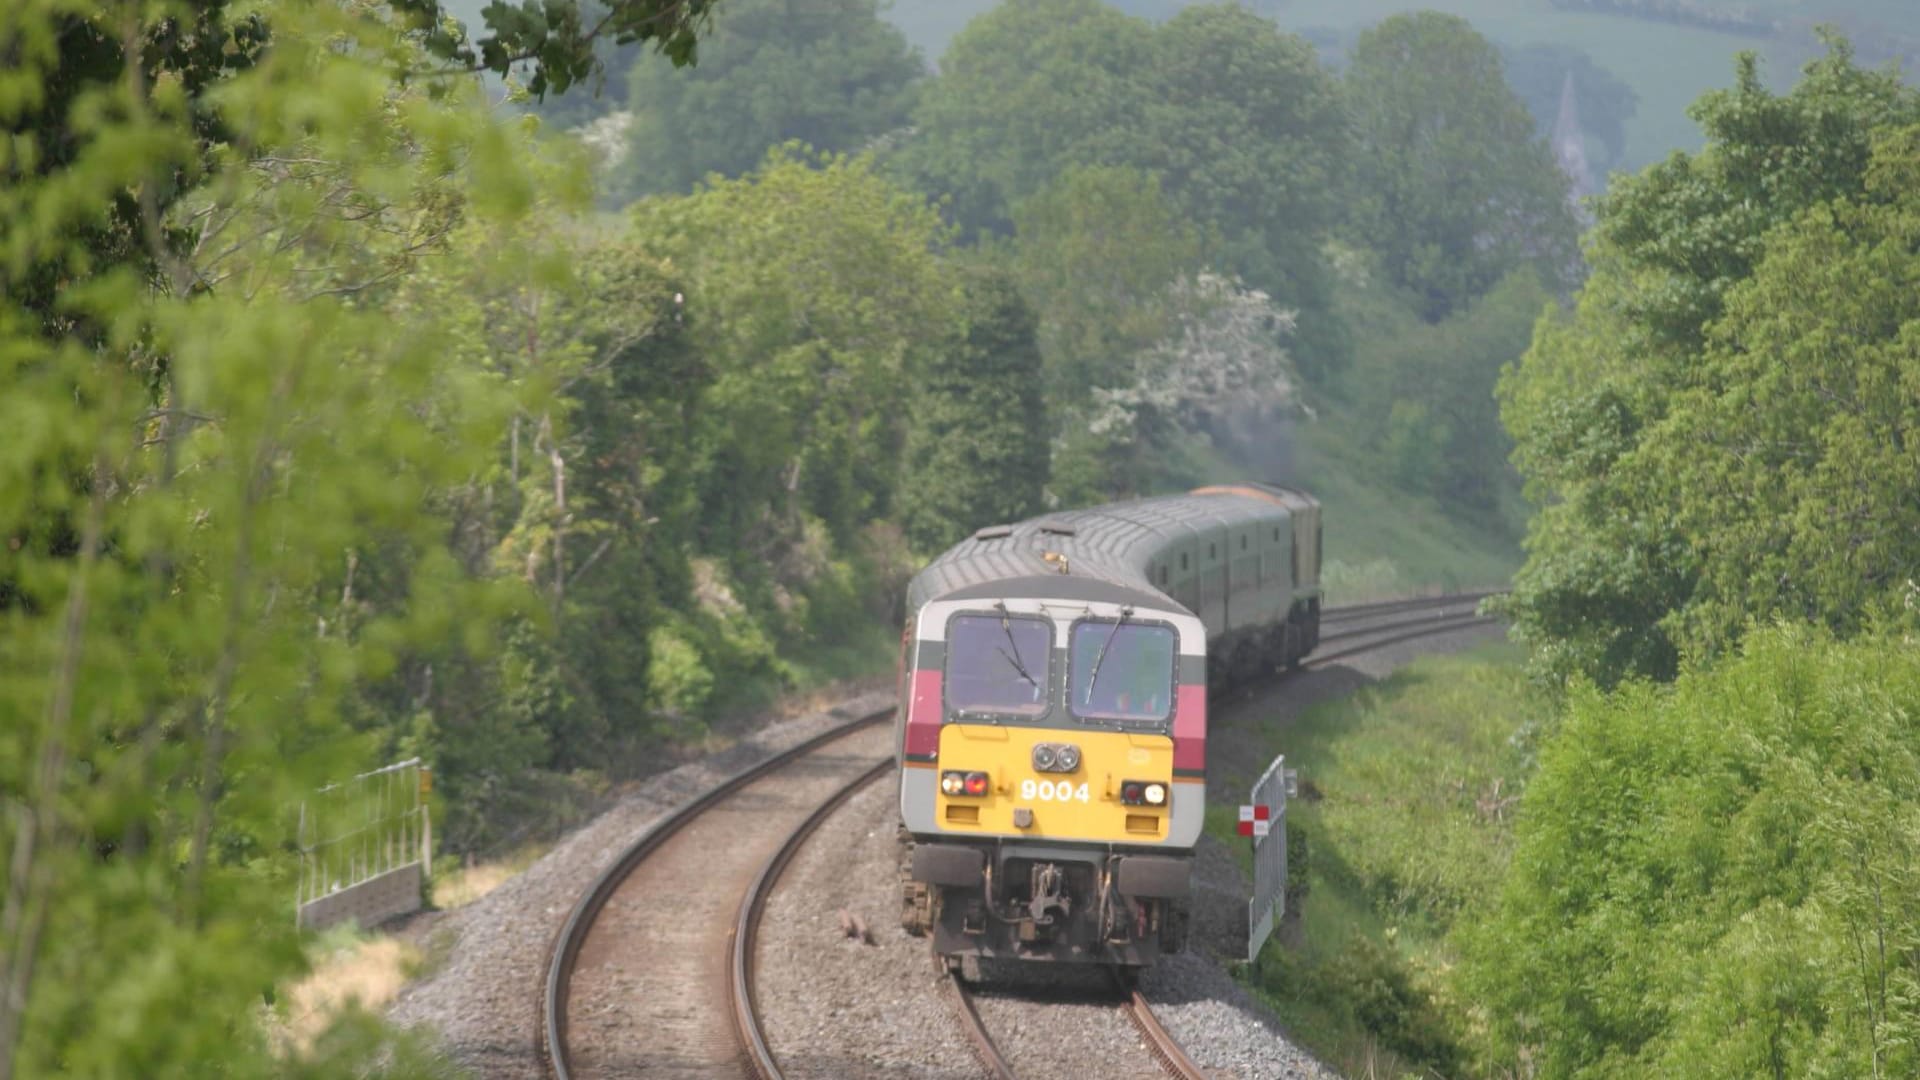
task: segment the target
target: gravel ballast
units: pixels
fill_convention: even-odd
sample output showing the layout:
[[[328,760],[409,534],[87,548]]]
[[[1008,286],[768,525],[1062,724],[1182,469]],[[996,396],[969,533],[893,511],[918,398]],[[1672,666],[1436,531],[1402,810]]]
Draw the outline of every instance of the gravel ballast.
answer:
[[[761,929],[758,998],[768,1041],[789,1077],[983,1077],[925,941],[900,929],[896,784],[885,778],[863,789],[826,822],[786,872]],[[550,948],[560,925],[593,878],[662,815],[751,764],[850,718],[891,706],[892,692],[876,690],[824,711],[773,724],[718,755],[653,777],[524,872],[470,906],[421,918],[406,930],[447,961],[404,992],[388,1013],[398,1024],[436,1029],[448,1056],[481,1077],[544,1077],[538,1013]],[[1267,1012],[1225,973],[1222,959],[1245,956],[1246,887],[1230,851],[1208,839],[1199,854],[1190,949],[1146,973],[1141,986],[1162,1022],[1202,1067],[1219,1076],[1319,1078],[1337,1076],[1287,1040]],[[981,1013],[1015,1066],[1031,1077],[1158,1075],[1106,984],[1093,973],[1047,972],[1012,974],[990,967],[977,990]],[[1211,801],[1238,804],[1260,767],[1266,732],[1313,704],[1350,692],[1421,654],[1453,651],[1499,637],[1499,628],[1480,628],[1396,645],[1291,676],[1213,709],[1208,789]],[[842,933],[842,910],[866,923],[875,944],[858,943]]]
[[[398,1025],[434,1029],[448,1057],[483,1078],[538,1078],[546,1076],[539,1043],[539,1015],[550,947],[571,909],[596,876],[656,820],[736,772],[847,720],[890,707],[894,695],[884,691],[859,695],[834,708],[774,723],[722,752],[653,777],[587,825],[568,836],[532,866],[471,905],[421,920],[407,931],[426,939],[429,954],[446,953],[445,963],[403,992],[387,1014]]]

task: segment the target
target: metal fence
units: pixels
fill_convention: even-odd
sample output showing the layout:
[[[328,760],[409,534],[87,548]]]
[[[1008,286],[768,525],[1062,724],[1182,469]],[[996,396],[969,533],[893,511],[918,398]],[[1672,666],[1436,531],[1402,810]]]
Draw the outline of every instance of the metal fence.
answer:
[[[1252,820],[1254,878],[1252,898],[1249,903],[1249,929],[1248,962],[1255,962],[1264,944],[1284,915],[1287,878],[1287,857],[1285,815],[1287,798],[1295,792],[1296,772],[1284,767],[1285,757],[1280,755],[1253,786],[1251,804],[1242,815]]]
[[[324,788],[300,806],[297,840],[301,858],[295,918],[301,927],[322,928],[352,919],[366,926],[419,909],[432,854],[432,830],[427,797],[431,789],[431,770],[414,757]]]

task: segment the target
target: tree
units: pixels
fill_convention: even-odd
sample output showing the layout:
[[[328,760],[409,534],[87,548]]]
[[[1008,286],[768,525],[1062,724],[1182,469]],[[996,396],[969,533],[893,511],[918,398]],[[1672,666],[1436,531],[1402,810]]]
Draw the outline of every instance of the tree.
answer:
[[[1350,167],[1348,121],[1338,82],[1319,64],[1313,47],[1301,37],[1281,32],[1273,22],[1233,3],[1188,6],[1154,32],[1155,57],[1148,108],[1141,120],[1145,151],[1138,164],[1159,177],[1175,209],[1210,232],[1207,262],[1295,312],[1294,353],[1301,372],[1324,383],[1347,361],[1346,340],[1331,314],[1332,282],[1321,251],[1344,206]]]
[[[1529,554],[1509,602],[1519,634],[1536,645],[1542,668],[1558,676],[1580,670],[1606,686],[1627,675],[1672,676],[1682,648],[1718,651],[1737,635],[1746,618],[1786,610],[1846,630],[1910,559],[1900,541],[1899,495],[1854,469],[1898,470],[1872,440],[1905,438],[1884,381],[1907,369],[1900,350],[1905,303],[1889,292],[1908,271],[1873,242],[1902,228],[1896,187],[1908,154],[1894,133],[1920,117],[1920,96],[1890,73],[1862,71],[1837,39],[1786,96],[1763,88],[1752,56],[1741,58],[1735,87],[1705,96],[1692,111],[1707,133],[1707,147],[1619,180],[1600,206],[1593,274],[1572,313],[1541,321],[1525,359],[1502,378],[1502,416],[1516,443],[1515,459],[1540,510],[1530,527]],[[1870,273],[1852,284],[1828,272]],[[1891,209],[1849,210],[1857,202]]]
[[[1343,173],[1345,132],[1336,83],[1319,66],[1309,45],[1235,5],[1190,7],[1158,28],[1091,0],[1048,0],[1035,4],[1006,4],[977,19],[956,37],[915,114],[917,139],[901,153],[901,162],[924,191],[952,194],[955,217],[969,230],[1005,230],[1016,208],[1075,167],[1130,167],[1154,176],[1170,206],[1208,238],[1208,261],[1299,310],[1310,371],[1330,370],[1338,363],[1339,333],[1321,317],[1330,300],[1319,249],[1332,227]]]
[[[1410,318],[1368,338],[1349,373],[1345,390],[1367,427],[1363,442],[1378,449],[1384,474],[1408,491],[1429,495],[1464,518],[1488,519],[1518,494],[1518,481],[1508,460],[1512,445],[1501,426],[1494,391],[1501,369],[1517,360],[1527,349],[1534,323],[1552,299],[1528,267],[1514,270],[1483,297],[1436,325]]]
[[[964,327],[954,342],[936,351],[918,368],[910,398],[912,423],[907,432],[897,512],[910,540],[922,552],[937,552],[983,525],[1021,520],[1037,512],[1048,475],[1049,431],[1035,316],[1012,281],[1002,272],[975,269],[962,278]]]
[[[1912,700],[1920,693],[1920,667],[1911,646],[1892,634],[1844,644],[1804,624],[1765,627],[1719,664],[1690,666],[1670,688],[1630,683],[1605,696],[1587,684],[1575,688],[1520,802],[1512,867],[1489,911],[1463,932],[1462,995],[1487,1007],[1489,1052],[1475,1073],[1598,1078],[1626,1075],[1703,1077],[1911,1075],[1920,1068],[1920,1018],[1910,1004],[1920,985],[1919,760]]]
[[[695,63],[699,42],[718,0],[549,0],[524,0],[516,7],[503,0],[488,3],[481,16],[489,33],[475,37],[451,15],[442,0],[386,0],[388,6],[416,29],[416,41],[426,52],[400,73],[432,77],[457,72],[525,75],[527,88],[536,98],[565,91],[573,84],[601,72],[600,46],[650,44],[680,67]]]
[[[29,0],[0,12],[0,48],[12,56],[8,180],[0,211],[8,271],[0,281],[0,413],[14,429],[0,460],[0,686],[0,861],[8,867],[0,911],[0,1076],[418,1072],[375,1033],[319,1051],[332,1059],[274,1064],[254,1017],[264,990],[301,969],[300,939],[285,911],[295,805],[323,781],[356,771],[377,741],[344,725],[344,701],[424,641],[480,642],[516,596],[465,577],[450,551],[438,501],[484,468],[513,396],[481,371],[442,362],[449,322],[388,318],[395,283],[463,221],[509,226],[535,197],[525,138],[491,120],[467,81],[431,93],[395,86],[388,65],[427,62],[375,8],[269,3],[243,31],[224,25],[221,5],[105,4],[78,16],[70,4]],[[385,576],[381,604],[362,606],[366,585]],[[363,575],[360,554],[392,553]],[[273,47],[248,48],[265,26]]]
[[[825,571],[817,530],[843,550],[851,549],[863,524],[888,513],[898,477],[907,379],[913,360],[944,341],[955,319],[949,282],[933,253],[945,236],[935,211],[874,173],[869,159],[823,155],[810,164],[794,147],[772,151],[762,169],[741,179],[720,181],[684,199],[642,201],[635,210],[635,242],[673,263],[686,281],[685,315],[691,339],[711,368],[711,384],[699,400],[695,469],[702,512],[699,545],[728,559],[733,571],[765,588],[800,589]]]
[[[919,136],[901,154],[901,165],[921,191],[952,196],[954,217],[966,232],[1008,229],[1013,207],[1033,195],[1071,165],[1120,165],[1136,162],[1145,149],[1138,119],[1146,113],[1151,87],[1144,77],[1154,64],[1151,26],[1094,0],[1043,0],[1037,3],[1003,4],[970,22],[953,40],[939,64],[940,75],[926,87],[913,116]]]
[[[799,11],[787,0],[729,0],[702,46],[699,65],[682,71],[661,55],[641,54],[627,81],[633,125],[626,157],[614,167],[613,186],[628,193],[686,192],[711,172],[735,177],[759,166],[768,148],[796,139],[824,152],[859,151],[867,141],[906,124],[923,63],[898,30],[880,18],[876,0],[806,0]]]
[[[1427,319],[1436,320],[1469,304],[1520,263],[1531,263],[1550,283],[1562,284],[1577,259],[1574,224],[1566,198],[1566,182],[1524,108],[1505,83],[1498,52],[1463,19],[1432,12],[1393,16],[1360,36],[1345,81],[1354,121],[1356,174],[1350,219],[1357,239],[1377,253],[1386,277],[1417,295]]]
[[[1047,363],[1046,384],[1052,412],[1060,418],[1081,411],[1092,389],[1120,387],[1133,381],[1132,356],[1170,333],[1175,313],[1172,285],[1199,266],[1200,237],[1173,213],[1152,176],[1127,168],[1074,166],[1017,207],[1013,263],[1024,290],[1041,316],[1039,339]]]

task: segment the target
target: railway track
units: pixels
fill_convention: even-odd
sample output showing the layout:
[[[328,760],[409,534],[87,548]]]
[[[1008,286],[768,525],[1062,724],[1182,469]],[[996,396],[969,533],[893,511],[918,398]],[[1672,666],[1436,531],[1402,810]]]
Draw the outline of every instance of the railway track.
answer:
[[[1322,625],[1337,624],[1406,612],[1474,603],[1491,596],[1502,595],[1506,590],[1479,590],[1459,593],[1348,605],[1325,609],[1322,613]]]
[[[541,1029],[549,1073],[557,1080],[579,1077],[744,1075],[781,1080],[781,1066],[761,1027],[755,995],[755,946],[766,901],[807,838],[850,797],[886,776],[892,763],[886,710],[855,717],[740,773],[664,818],[619,856],[576,903],[556,939],[545,987]],[[1457,609],[1486,592],[1328,610],[1323,618],[1344,628],[1320,640],[1354,643],[1310,658],[1304,666],[1315,667],[1400,642],[1498,621]],[[1145,996],[1115,973],[1116,1006],[1140,1033],[1148,1053],[1168,1075],[1194,1080],[1206,1076],[1159,1022]],[[949,977],[957,1016],[987,1073],[1001,1079],[1015,1076],[957,972]]]

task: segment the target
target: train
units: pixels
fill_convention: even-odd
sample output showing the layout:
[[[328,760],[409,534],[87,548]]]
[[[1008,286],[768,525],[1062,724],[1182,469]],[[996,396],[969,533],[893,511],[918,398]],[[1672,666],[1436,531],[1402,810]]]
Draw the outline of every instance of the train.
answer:
[[[925,566],[907,586],[894,733],[902,840],[902,924],[954,968],[970,959],[1095,963],[1138,969],[1184,947],[1194,852],[1205,818],[1208,693],[1298,663],[1319,643],[1322,524],[1319,503],[1301,489],[1246,481],[982,527]]]

